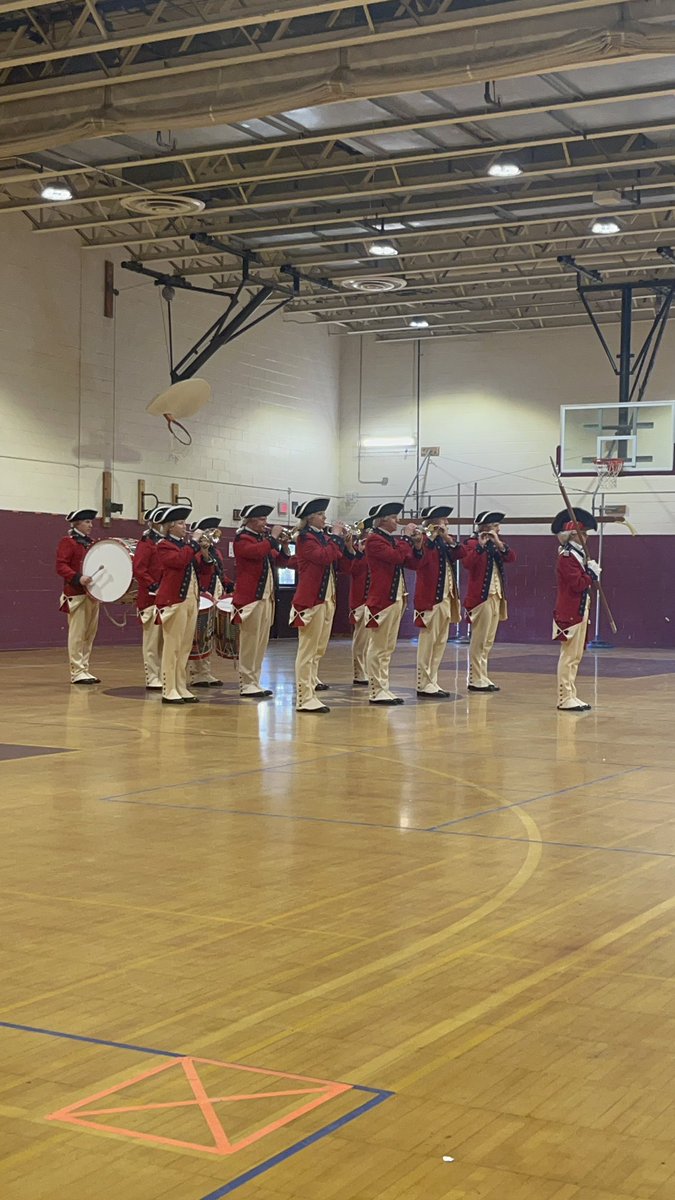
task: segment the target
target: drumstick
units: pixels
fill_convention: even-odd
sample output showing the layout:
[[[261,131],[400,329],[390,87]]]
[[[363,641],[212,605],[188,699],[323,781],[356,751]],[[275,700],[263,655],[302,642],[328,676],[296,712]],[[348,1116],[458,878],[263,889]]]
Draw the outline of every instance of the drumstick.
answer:
[[[98,574],[102,571],[105,570],[105,566],[101,565],[95,570],[93,572],[90,578],[92,579]]]

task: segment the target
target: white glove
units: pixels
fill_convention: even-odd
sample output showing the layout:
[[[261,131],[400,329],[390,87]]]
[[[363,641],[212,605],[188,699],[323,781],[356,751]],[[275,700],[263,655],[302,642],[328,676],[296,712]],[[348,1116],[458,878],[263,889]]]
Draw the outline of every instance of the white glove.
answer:
[[[602,568],[597,561],[589,559],[586,564],[586,570],[595,580],[599,580],[602,572]]]

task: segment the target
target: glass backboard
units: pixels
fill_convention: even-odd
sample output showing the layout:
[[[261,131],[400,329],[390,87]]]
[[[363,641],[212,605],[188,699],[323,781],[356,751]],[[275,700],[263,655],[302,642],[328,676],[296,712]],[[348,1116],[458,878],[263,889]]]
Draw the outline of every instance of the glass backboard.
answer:
[[[559,452],[559,463],[561,474],[567,476],[595,474],[596,459],[620,459],[624,461],[622,474],[670,474],[674,472],[675,430],[675,401],[661,401],[652,403],[585,405],[566,405],[561,407],[561,438]]]

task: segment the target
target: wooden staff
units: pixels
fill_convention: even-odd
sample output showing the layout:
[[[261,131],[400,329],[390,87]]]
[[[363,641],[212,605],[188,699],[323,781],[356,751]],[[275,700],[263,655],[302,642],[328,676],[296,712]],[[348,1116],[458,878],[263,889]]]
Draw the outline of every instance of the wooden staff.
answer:
[[[589,557],[587,535],[577,521],[574,510],[564,485],[559,471],[553,459],[549,458],[570,520],[573,525],[583,549],[587,561]],[[597,580],[596,585],[600,599],[606,613],[612,633],[617,633],[617,627],[603,589],[601,582]]]

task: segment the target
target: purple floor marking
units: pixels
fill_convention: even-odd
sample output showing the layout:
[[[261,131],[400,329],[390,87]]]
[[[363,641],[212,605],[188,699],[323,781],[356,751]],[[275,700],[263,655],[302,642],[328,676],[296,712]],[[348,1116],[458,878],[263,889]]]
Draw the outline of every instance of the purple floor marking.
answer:
[[[64,747],[32,746],[12,744],[4,744],[0,743],[0,761],[14,760],[39,756],[70,752],[69,748]]]

